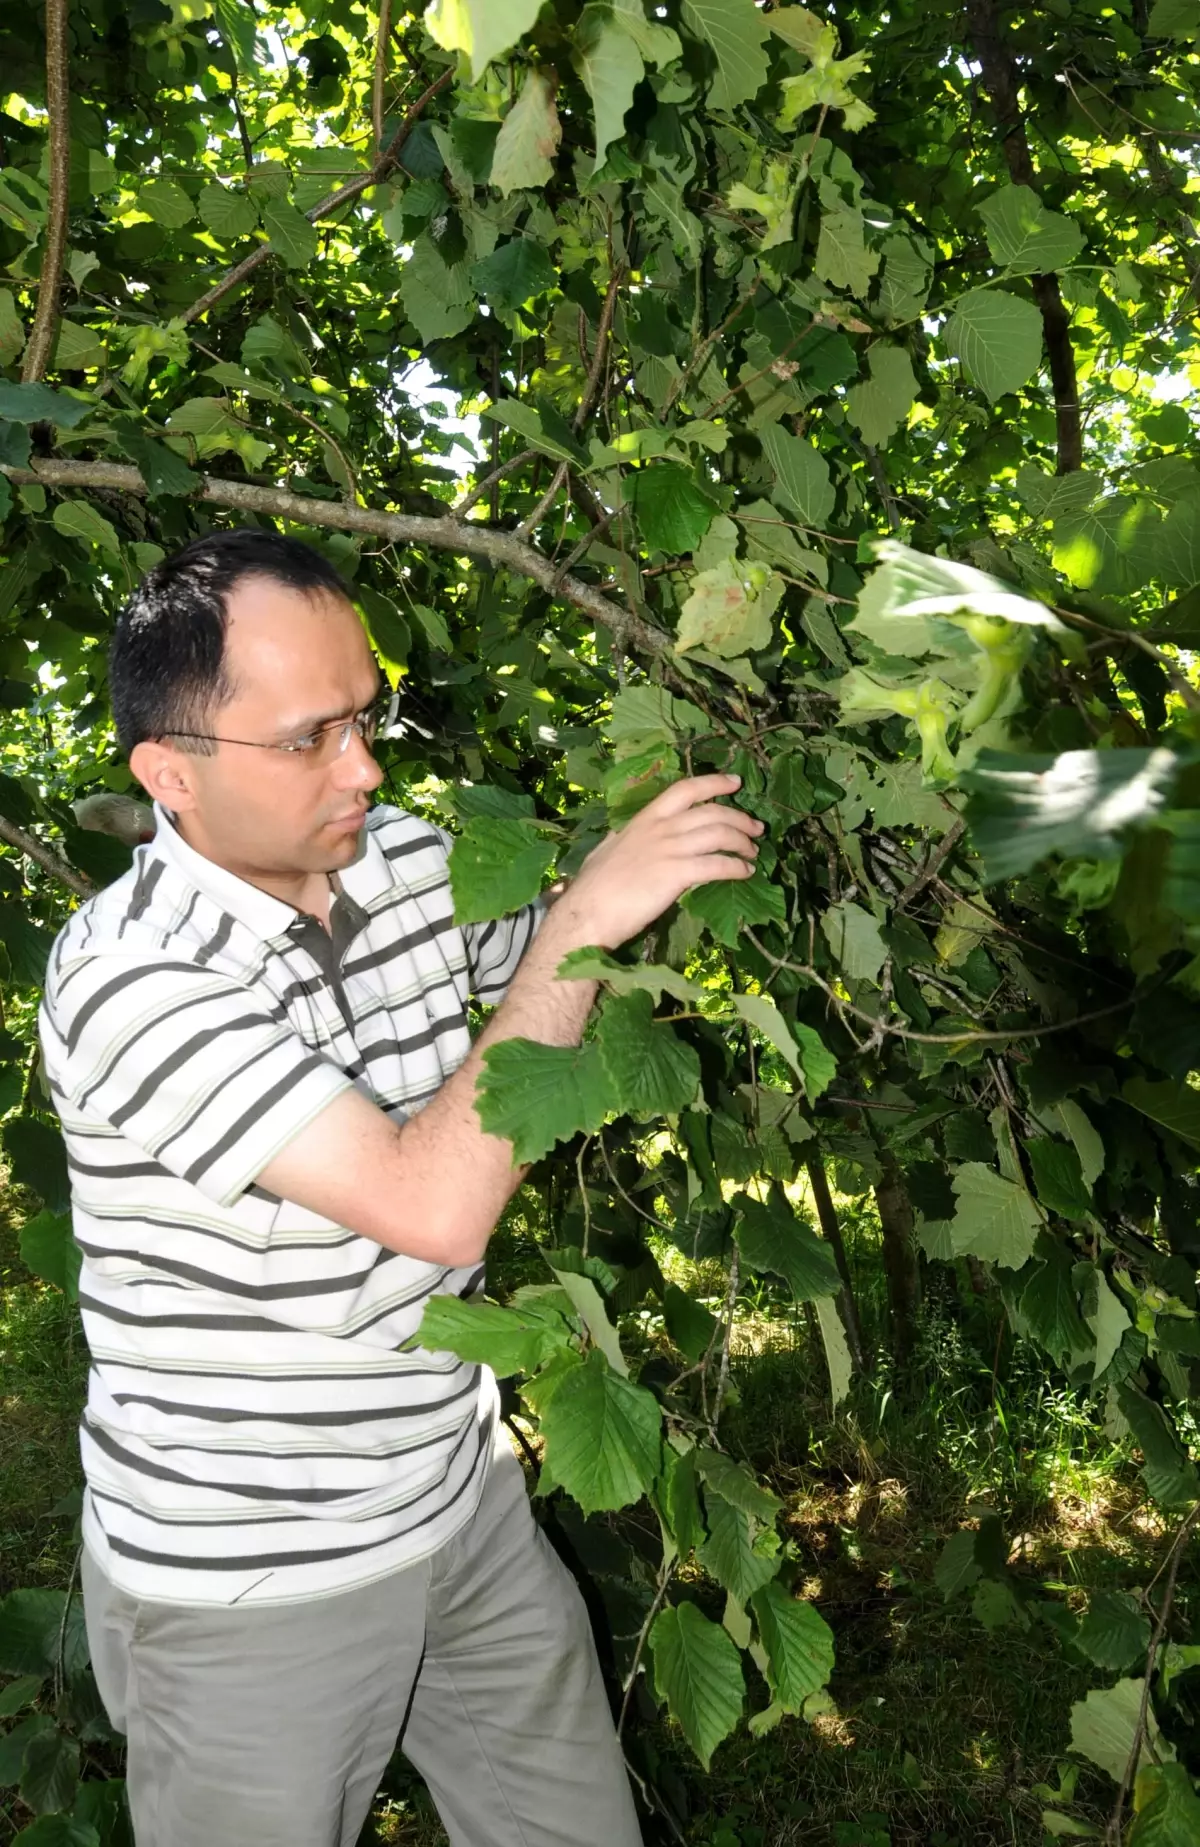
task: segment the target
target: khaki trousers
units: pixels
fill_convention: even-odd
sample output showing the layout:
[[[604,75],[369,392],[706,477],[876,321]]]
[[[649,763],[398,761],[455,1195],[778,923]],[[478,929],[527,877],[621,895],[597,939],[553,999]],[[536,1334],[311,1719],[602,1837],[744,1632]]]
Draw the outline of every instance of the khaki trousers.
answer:
[[[428,1784],[453,1847],[636,1847],[641,1839],[582,1600],[572,1579],[532,1520],[520,1465],[502,1442],[475,1518],[438,1556],[368,1587],[307,1602],[266,1608],[177,1605],[136,1599],[115,1588],[86,1550],[83,1563],[84,1604],[94,1670],[111,1722],[128,1737],[127,1785],[137,1847],[354,1847],[396,1742]]]

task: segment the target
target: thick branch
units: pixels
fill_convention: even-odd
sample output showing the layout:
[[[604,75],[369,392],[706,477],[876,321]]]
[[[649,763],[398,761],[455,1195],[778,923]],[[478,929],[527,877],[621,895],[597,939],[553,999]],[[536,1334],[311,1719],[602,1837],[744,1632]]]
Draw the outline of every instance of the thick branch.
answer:
[[[209,504],[303,524],[372,535],[400,545],[423,545],[486,559],[533,580],[552,595],[564,598],[612,633],[623,646],[654,656],[671,647],[669,635],[572,575],[561,577],[552,560],[514,535],[477,522],[462,522],[451,517],[399,514],[304,496],[283,489],[204,475],[200,499]],[[106,462],[35,460],[31,469],[0,466],[0,473],[20,484],[38,483],[55,488],[104,488],[145,497],[147,490],[142,474],[132,466]]]
[[[991,97],[1012,182],[1037,192],[1037,181],[1020,105],[1018,77],[1015,62],[1004,45],[994,0],[969,0],[967,15],[972,47],[980,65],[984,84]],[[1082,428],[1075,363],[1068,315],[1055,274],[1039,274],[1032,278],[1033,293],[1041,314],[1055,402],[1057,434],[1058,473],[1063,474],[1082,468]]]
[[[70,148],[67,31],[69,0],[46,0],[46,90],[49,119],[49,205],[35,319],[23,362],[22,379],[27,382],[40,381],[49,363],[57,327],[59,292],[67,239],[69,204]]]
[[[396,164],[407,138],[430,100],[452,81],[455,72],[450,68],[430,84],[409,110],[389,145],[378,157],[368,172],[348,182],[310,209],[305,216],[314,223],[336,211],[371,187],[382,182]],[[262,243],[185,311],[181,318],[184,324],[189,324],[202,316],[275,254],[269,243]]]
[[[94,896],[94,888],[89,880],[38,839],[0,815],[0,840],[35,861],[47,873],[84,899]]]

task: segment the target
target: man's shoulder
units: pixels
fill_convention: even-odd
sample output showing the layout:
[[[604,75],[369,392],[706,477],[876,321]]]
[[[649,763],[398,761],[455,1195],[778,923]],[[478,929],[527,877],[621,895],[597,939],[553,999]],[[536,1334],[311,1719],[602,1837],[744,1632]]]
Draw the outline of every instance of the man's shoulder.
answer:
[[[79,906],[58,932],[49,959],[46,987],[50,995],[67,972],[82,962],[107,957],[160,959],[174,938],[187,931],[190,914],[185,883],[178,871],[150,844],[136,848],[130,869]]]

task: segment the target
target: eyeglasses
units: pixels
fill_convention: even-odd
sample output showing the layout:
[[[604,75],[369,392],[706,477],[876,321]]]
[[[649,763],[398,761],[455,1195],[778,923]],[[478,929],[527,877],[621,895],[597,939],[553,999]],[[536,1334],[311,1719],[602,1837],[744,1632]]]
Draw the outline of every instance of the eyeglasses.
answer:
[[[270,742],[232,738],[221,735],[176,731],[166,734],[171,738],[224,743],[275,751],[303,757],[313,764],[329,762],[346,752],[352,735],[357,735],[369,750],[379,734],[388,735],[398,706],[398,693],[390,691],[382,693],[370,705],[348,720],[338,720],[291,739]]]

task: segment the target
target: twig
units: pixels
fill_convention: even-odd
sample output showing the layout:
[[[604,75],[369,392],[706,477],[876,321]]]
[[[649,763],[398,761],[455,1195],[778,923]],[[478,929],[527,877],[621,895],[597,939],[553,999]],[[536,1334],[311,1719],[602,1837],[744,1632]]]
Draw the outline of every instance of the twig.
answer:
[[[665,1561],[660,1571],[658,1584],[653,1602],[639,1633],[629,1674],[626,1683],[616,1729],[617,1739],[621,1739],[636,1683],[637,1675],[650,1630],[665,1600],[675,1564],[673,1560]]]
[[[377,156],[383,148],[384,100],[391,15],[391,0],[380,0],[379,19],[375,47],[372,94],[372,121],[375,147]]]
[[[539,452],[532,447],[527,448],[494,469],[486,476],[465,496],[452,506],[450,511],[453,518],[460,518],[506,476],[536,457]]]
[[[83,899],[93,897],[95,889],[89,880],[38,839],[0,815],[0,840],[33,860],[44,870]]]
[[[643,618],[618,606],[594,586],[568,575],[562,581],[553,560],[515,536],[480,522],[462,522],[452,517],[393,513],[305,496],[284,489],[205,475],[197,498],[209,504],[298,523],[377,536],[396,544],[416,544],[482,557],[531,579],[549,592],[560,594],[615,635],[624,647],[659,656],[671,647],[670,636]],[[23,469],[0,465],[0,474],[20,484],[40,483],[54,488],[103,487],[144,497],[148,489],[136,467],[106,462],[64,461],[36,458],[32,467]]]
[[[965,821],[960,817],[955,820],[932,853],[906,887],[900,892],[895,908],[902,912],[938,874],[942,866],[958,844],[965,831]]]
[[[514,530],[514,536],[522,540],[535,530],[552,506],[567,478],[570,465],[565,461],[560,463],[553,476],[549,485],[535,506],[527,516],[523,518]]]
[[[582,1253],[586,1259],[589,1250],[591,1227],[591,1211],[584,1174],[584,1161],[587,1149],[592,1138],[586,1135],[577,1152],[576,1165],[577,1179],[584,1221],[584,1229],[582,1245]]]
[[[47,227],[34,321],[22,368],[22,381],[35,383],[44,375],[53,347],[58,318],[58,299],[68,231],[70,167],[69,93],[67,34],[69,0],[47,0],[45,21],[46,39],[46,90],[49,125],[50,182]]]
[[[1065,1031],[1124,1011],[1134,1004],[1131,996],[1116,1004],[1077,1015],[1066,1021],[1006,1031],[970,1031],[962,1033],[935,1034],[916,1031],[889,1023],[883,1028],[885,1035],[924,1044],[944,1044],[960,1046],[983,1043],[1008,1043]],[[804,964],[776,956],[761,943],[748,926],[743,925],[743,932],[756,949],[777,969],[785,969],[809,979],[831,999],[841,1018],[846,1012],[877,1030],[879,1017],[842,998],[811,964]]]
[[[1157,1655],[1172,1608],[1178,1572],[1189,1534],[1200,1515],[1200,1501],[1191,1508],[1181,1524],[1173,1543],[1169,1557],[1169,1566],[1160,1609],[1148,1646],[1144,1681],[1133,1741],[1108,1827],[1108,1837],[1115,1847],[1120,1847],[1125,1803],[1136,1773],[1147,1728],[1151,1684]]]
[[[1146,636],[1133,629],[1115,630],[1084,615],[1055,605],[1053,612],[1068,622],[1077,623],[1114,641],[1131,643],[1157,662],[1164,670],[1174,691],[1178,692],[1188,707],[1193,710],[1200,709],[1200,694],[1169,657]]]
[[[713,1442],[717,1442],[717,1427],[728,1381],[731,1342],[740,1278],[739,1250],[735,1243],[731,1254],[729,1275],[723,1312],[724,1327],[722,1336],[716,1393],[708,1419],[710,1436]]]
[[[367,173],[355,177],[322,200],[305,214],[312,223],[332,213],[384,179],[395,165],[406,140],[429,101],[452,81],[455,73],[452,66],[431,83],[407,112],[395,135]],[[262,243],[184,311],[180,319],[185,326],[201,317],[275,254],[269,243]]]
[[[609,343],[618,293],[625,272],[619,264],[613,271],[606,293],[598,325],[596,344],[583,396],[573,418],[573,428],[577,433],[587,421],[602,385],[609,354]]]
[[[714,346],[753,299],[761,282],[756,269],[752,286],[737,299],[734,306],[718,326],[700,343],[671,386],[659,416],[659,421],[664,423],[673,406],[681,395],[690,377],[701,372]]]

